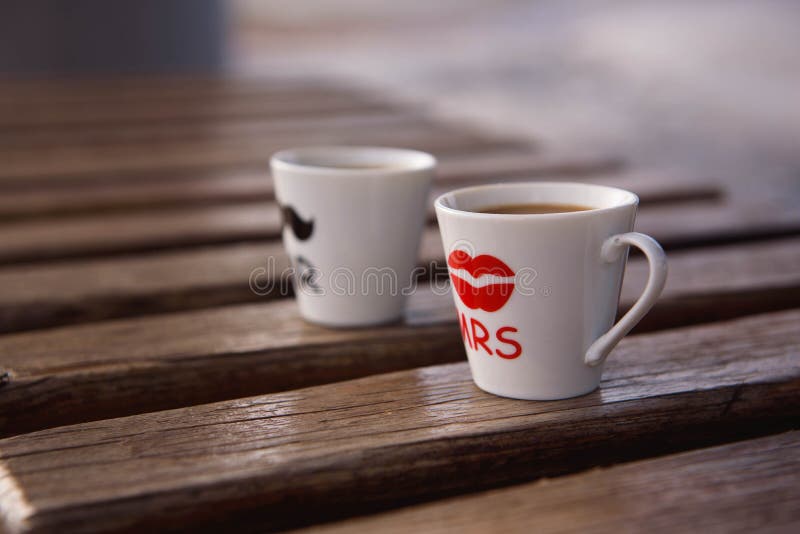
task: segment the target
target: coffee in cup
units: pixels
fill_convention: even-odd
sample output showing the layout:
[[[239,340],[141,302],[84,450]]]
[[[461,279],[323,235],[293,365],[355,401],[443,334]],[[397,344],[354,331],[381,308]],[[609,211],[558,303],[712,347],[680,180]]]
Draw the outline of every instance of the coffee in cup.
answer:
[[[632,231],[638,203],[637,195],[617,188],[575,183],[545,182],[489,185],[461,189],[444,194],[434,202],[445,251],[461,333],[475,383],[487,392],[508,397],[541,400],[560,399],[584,394],[598,388],[605,357],[654,304],[665,284],[667,269],[664,252],[653,238]],[[615,325],[614,321],[629,244],[642,249],[650,263],[650,277],[642,296]]]

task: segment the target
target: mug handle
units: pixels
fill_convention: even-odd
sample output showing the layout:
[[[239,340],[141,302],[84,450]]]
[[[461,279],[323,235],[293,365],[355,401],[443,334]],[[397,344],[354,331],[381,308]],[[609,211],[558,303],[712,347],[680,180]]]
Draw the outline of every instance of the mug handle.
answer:
[[[643,317],[652,308],[662,291],[666,282],[667,274],[667,265],[666,256],[661,246],[650,236],[636,232],[630,232],[612,236],[603,243],[601,251],[601,259],[607,263],[616,262],[628,245],[633,245],[640,249],[646,256],[649,264],[649,277],[643,293],[626,314],[604,334],[594,341],[585,354],[584,362],[588,365],[593,367],[603,363],[610,352],[621,340]]]

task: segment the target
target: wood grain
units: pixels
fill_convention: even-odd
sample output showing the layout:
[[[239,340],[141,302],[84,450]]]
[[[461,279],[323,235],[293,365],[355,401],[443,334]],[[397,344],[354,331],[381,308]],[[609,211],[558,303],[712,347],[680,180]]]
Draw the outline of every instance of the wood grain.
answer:
[[[727,201],[688,203],[684,205],[669,205],[653,206],[646,210],[641,210],[637,217],[636,230],[656,236],[666,249],[694,247],[772,238],[782,236],[797,235],[800,231],[800,204],[789,198],[773,201],[753,197],[744,199]]]
[[[363,112],[299,115],[291,115],[284,117],[266,117],[258,115],[247,115],[243,117],[221,118],[194,117],[177,121],[163,122],[159,121],[127,124],[123,126],[116,124],[92,124],[80,127],[68,126],[55,126],[44,128],[14,128],[4,132],[0,129],[0,138],[5,148],[46,148],[54,146],[111,145],[135,144],[144,141],[158,141],[165,142],[190,139],[204,139],[208,140],[254,136],[264,137],[269,136],[295,135],[299,132],[318,130],[335,130],[341,132],[360,130],[367,131],[381,127],[388,128],[399,128],[429,124],[428,120],[415,110],[386,110],[378,108],[367,108]]]
[[[280,238],[281,216],[277,204],[268,202],[180,208],[129,213],[113,213],[71,217],[60,219],[47,218],[21,222],[10,222],[0,226],[0,241],[5,244],[0,253],[0,263],[25,262],[127,253],[128,254],[175,248]]]
[[[17,433],[46,427],[330,382],[364,375],[463,359],[463,351],[450,294],[422,289],[412,296],[405,324],[372,330],[339,331],[306,325],[299,317],[293,300],[254,303],[200,311],[105,322],[0,337],[0,367],[10,373],[9,381],[0,391],[0,434]],[[712,249],[672,255],[670,277],[662,298],[645,320],[640,331],[711,321],[800,305],[800,239],[791,241]],[[230,298],[259,299],[247,286],[247,269],[231,264],[205,264],[199,256],[197,265],[187,257],[180,275],[194,285],[181,291],[174,279],[159,275],[160,262],[139,263],[137,269],[122,276],[110,265],[91,271],[79,268],[39,279],[21,299],[20,284],[1,279],[16,295],[13,312],[27,309],[33,319],[56,321],[63,316],[40,317],[48,303],[64,316],[92,318],[92,313],[139,313],[168,310],[174,300],[221,302],[220,293],[214,293],[218,270],[231,278]],[[631,260],[622,293],[622,309],[628,309],[643,287],[648,270],[641,260]],[[90,295],[77,288],[88,279],[96,283]],[[155,295],[149,309],[145,303],[148,291]],[[65,302],[52,302],[57,291]],[[264,262],[263,256],[254,251],[254,260]],[[124,298],[126,294],[138,295],[138,301]],[[277,283],[268,297],[279,293]],[[236,249],[221,257],[233,258]]]
[[[256,116],[269,117],[281,117],[303,115],[320,115],[328,113],[350,113],[371,108],[392,109],[387,103],[376,95],[356,91],[338,90],[300,89],[295,93],[262,91],[207,94],[191,94],[153,95],[149,98],[144,98],[140,95],[125,96],[117,95],[96,95],[90,99],[84,97],[67,102],[44,98],[32,99],[19,98],[0,100],[0,128],[8,131],[47,127],[70,127],[77,130],[88,125],[114,125],[118,127],[147,122],[159,122],[204,119],[225,119]]]
[[[11,375],[0,396],[0,435],[47,426],[193,404],[299,387],[462,358],[463,350],[458,331],[452,323],[452,301],[449,294],[437,295],[425,290],[414,297],[405,323],[367,329],[333,330],[307,324],[299,318],[294,300],[226,307],[185,314],[156,316],[149,319],[94,324],[69,329],[41,332],[26,339],[22,336],[0,336],[0,367]],[[47,406],[55,400],[58,407]]]
[[[288,260],[278,242],[266,242],[212,247],[119,258],[87,260],[64,263],[5,267],[0,272],[0,332],[6,332],[134,315],[190,309],[229,303],[246,302],[275,296],[275,291],[264,291],[257,295],[250,289],[251,275],[256,285],[263,286],[269,283],[275,288],[282,272],[288,267]],[[645,318],[642,327],[651,328],[659,325],[682,324],[788,307],[796,305],[800,258],[800,239],[784,239],[773,241],[670,253],[670,274],[667,290],[682,293],[681,301],[674,310],[670,300],[662,299],[658,308]],[[441,241],[436,232],[425,232],[421,246],[420,263],[431,271],[443,272]],[[643,285],[645,267],[639,260],[631,260],[623,291],[623,302],[632,299]]]
[[[289,392],[52,429],[0,440],[0,460],[4,473],[0,507],[8,530],[19,532],[86,531],[182,527],[235,528],[242,522],[273,529],[359,514],[439,496],[578,471],[583,468],[758,435],[795,425],[800,412],[800,332],[797,328],[800,312],[792,311],[712,325],[631,337],[623,341],[608,363],[601,389],[581,398],[550,402],[525,402],[491,396],[473,387],[466,363],[421,368]],[[193,359],[192,354],[175,354],[176,361]],[[257,368],[240,362],[240,374]]]
[[[112,180],[82,179],[72,181],[65,178],[33,183],[13,184],[4,191],[0,182],[0,220],[27,219],[46,216],[102,213],[169,208],[274,201],[274,189],[271,176],[262,168],[233,168],[228,170],[207,171],[161,175],[127,175],[128,179]],[[635,191],[646,204],[720,199],[723,195],[721,187],[712,181],[689,176],[670,176],[668,180],[658,174],[620,171],[614,168],[616,162],[612,159],[588,155],[564,155],[536,152],[525,152],[518,154],[507,154],[504,162],[487,168],[484,163],[497,161],[497,156],[493,154],[447,159],[441,162],[435,181],[437,188],[431,198],[453,187],[484,183],[537,180],[574,180],[609,185]]]
[[[244,168],[237,168],[200,171],[191,173],[135,174],[121,175],[127,179],[89,180],[48,180],[32,184],[25,180],[2,191],[0,198],[0,219],[7,220],[48,216],[102,213],[152,209],[252,202],[261,202],[274,199],[274,190],[271,179],[264,168]]]
[[[372,92],[333,82],[328,79],[309,79],[272,78],[196,77],[107,77],[87,79],[5,80],[0,83],[0,101],[4,104],[66,106],[76,104],[92,104],[103,103],[126,104],[132,102],[158,102],[182,99],[234,98],[255,94],[266,97],[282,97],[313,98],[317,95],[339,93],[368,95]]]
[[[500,532],[509,533],[552,533],[575,532],[617,533],[632,530],[654,533],[694,532],[795,532],[800,529],[800,431],[782,434],[617,466],[448,500],[366,518],[352,520],[333,525],[307,529],[302,532],[325,534],[367,532],[395,533],[424,532],[431,534]]]
[[[145,211],[93,214],[26,220],[13,220],[0,225],[0,240],[4,245],[0,252],[0,263],[15,263],[144,252],[165,249],[279,238],[281,222],[277,205],[271,201],[220,205],[154,209]],[[800,206],[743,205],[726,202],[693,202],[662,206],[643,205],[637,217],[636,230],[652,235],[667,249],[722,243],[739,240],[780,236],[800,233]],[[660,194],[671,195],[671,188],[659,186],[651,191],[657,201]]]
[[[483,136],[475,133],[425,125],[380,129],[373,132],[351,131],[314,130],[275,135],[268,134],[248,136],[240,138],[228,137],[197,139],[183,138],[165,142],[149,140],[127,144],[108,145],[98,144],[71,146],[0,148],[0,160],[4,162],[0,172],[0,179],[10,177],[15,180],[40,175],[155,171],[194,170],[220,166],[267,164],[272,152],[295,145],[330,144],[370,144],[422,149],[439,154],[484,149],[524,147],[525,143]]]
[[[144,255],[51,264],[17,266],[0,270],[0,287],[5,288],[0,295],[0,332],[150,313],[206,307],[220,304],[261,300],[278,296],[281,277],[290,264],[279,241],[220,246]],[[427,265],[442,256],[440,238],[433,232],[425,232],[420,252],[420,264]],[[253,293],[251,279],[255,286],[269,289]]]
[[[13,133],[2,144],[3,148],[24,148],[77,147],[85,145],[131,145],[145,141],[171,142],[178,140],[210,140],[231,138],[236,139],[251,136],[291,136],[303,132],[326,130],[340,133],[358,131],[366,132],[382,128],[400,129],[412,126],[423,126],[431,122],[415,110],[385,109],[378,107],[367,107],[363,111],[358,110],[347,113],[317,113],[281,116],[246,115],[242,117],[220,118],[198,116],[178,121],[166,122],[159,121],[127,124],[123,126],[116,124],[93,124],[77,128],[71,125],[42,128],[13,128]]]
[[[229,168],[199,170],[195,172],[154,172],[93,175],[48,175],[37,178],[0,180],[0,219],[5,219],[127,210],[264,201],[275,199],[272,177],[264,166],[236,166]],[[668,180],[658,180],[653,176],[630,173],[609,174],[619,170],[619,162],[614,158],[589,154],[563,154],[526,150],[514,152],[503,151],[501,155],[486,151],[440,158],[437,183],[453,185],[502,180],[543,178],[596,180],[635,189],[651,200],[675,201],[690,199],[719,197],[722,191],[715,183],[672,177]]]
[[[289,261],[278,241],[252,244],[228,245],[110,259],[101,259],[36,266],[19,266],[0,270],[0,300],[0,331],[11,331],[129,316],[198,308],[241,302],[251,302],[260,297],[250,289],[251,272],[260,283],[261,273],[272,267],[279,274],[289,267]],[[261,298],[275,297],[275,291],[266,291]]]

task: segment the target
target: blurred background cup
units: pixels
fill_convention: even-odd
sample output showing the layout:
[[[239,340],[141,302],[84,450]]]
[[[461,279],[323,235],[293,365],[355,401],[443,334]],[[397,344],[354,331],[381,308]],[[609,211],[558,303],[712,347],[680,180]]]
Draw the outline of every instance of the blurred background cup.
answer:
[[[412,289],[421,233],[427,217],[427,198],[436,165],[436,159],[429,154],[413,150],[373,147],[330,146],[289,149],[275,154],[271,160],[276,197],[283,213],[283,241],[294,268],[294,287],[301,314],[309,322],[336,327],[363,326],[391,322],[401,318],[406,297]]]

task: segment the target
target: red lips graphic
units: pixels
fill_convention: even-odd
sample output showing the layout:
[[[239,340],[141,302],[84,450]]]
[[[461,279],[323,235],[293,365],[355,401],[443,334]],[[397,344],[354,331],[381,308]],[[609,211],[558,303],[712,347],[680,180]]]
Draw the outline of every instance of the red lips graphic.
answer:
[[[456,291],[464,304],[471,309],[481,309],[491,313],[503,307],[510,297],[514,288],[513,281],[504,280],[481,285],[480,281],[482,277],[491,276],[508,279],[515,276],[514,271],[496,257],[489,255],[479,255],[473,258],[466,252],[462,250],[455,250],[448,256],[448,264],[451,270],[450,277]],[[455,273],[462,269],[467,271],[474,281],[474,285]]]

